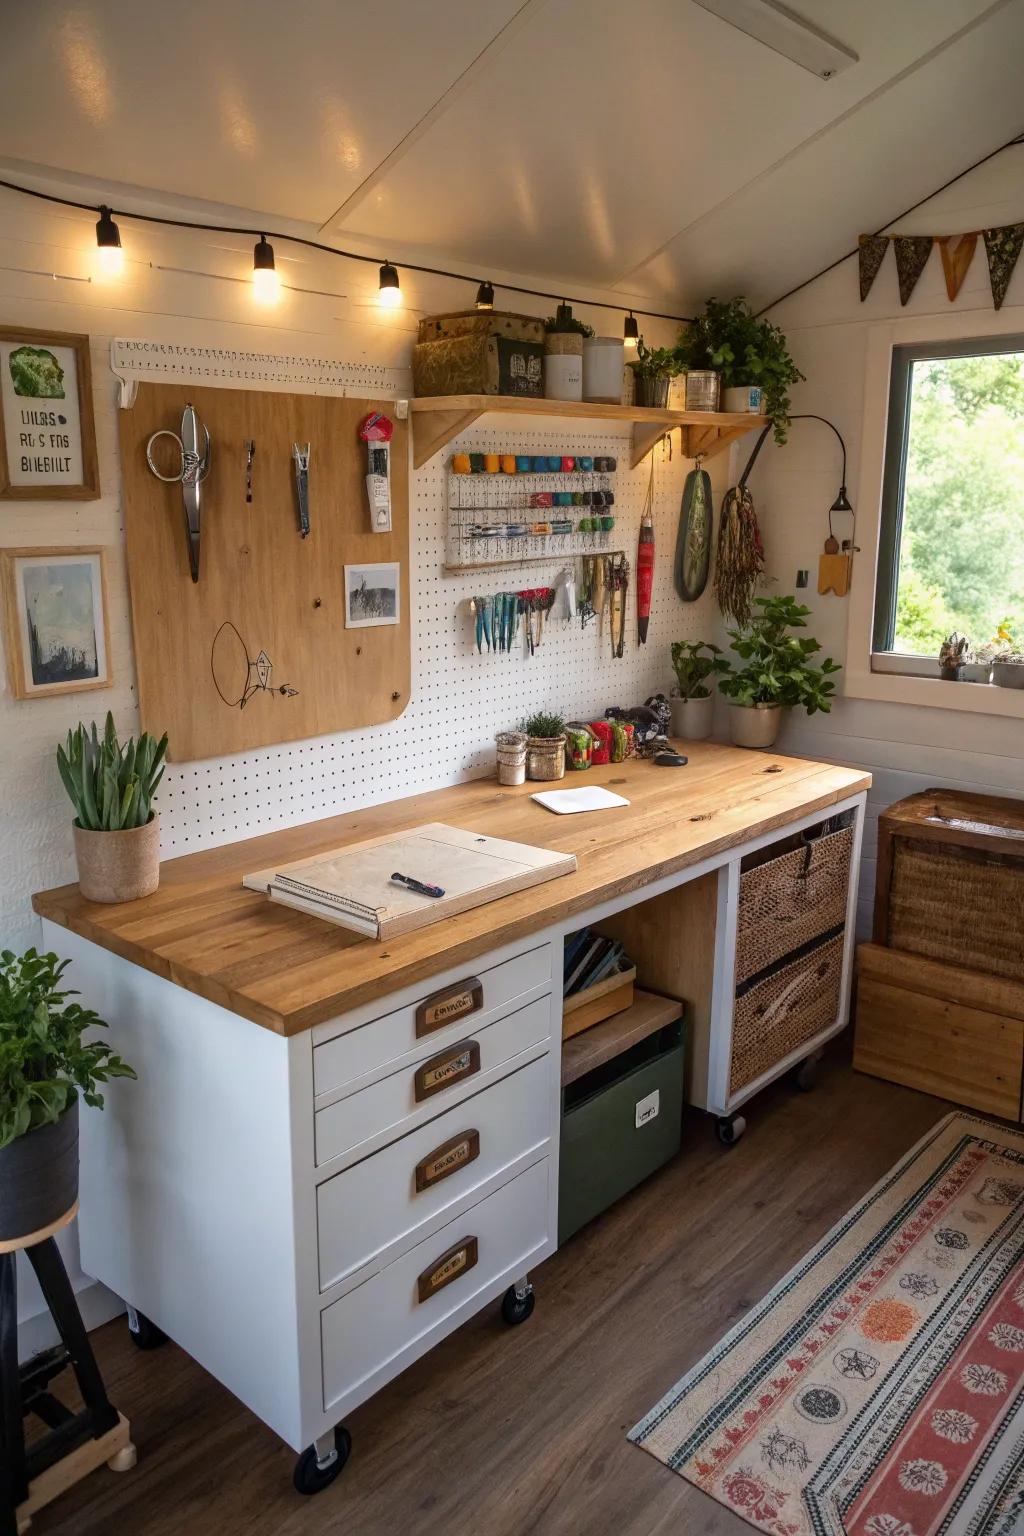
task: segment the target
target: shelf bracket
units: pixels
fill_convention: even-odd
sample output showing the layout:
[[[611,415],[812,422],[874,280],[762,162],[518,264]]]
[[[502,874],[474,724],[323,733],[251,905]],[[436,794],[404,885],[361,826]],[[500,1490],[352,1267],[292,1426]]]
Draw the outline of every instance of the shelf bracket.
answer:
[[[631,460],[631,468],[636,468],[657,445],[664,438],[670,435],[673,427],[663,423],[652,425],[635,421],[633,426]]]
[[[484,413],[479,409],[463,410],[429,413],[428,415],[414,414],[412,423],[413,433],[413,463],[415,468],[421,468],[450,441],[473,424]]]

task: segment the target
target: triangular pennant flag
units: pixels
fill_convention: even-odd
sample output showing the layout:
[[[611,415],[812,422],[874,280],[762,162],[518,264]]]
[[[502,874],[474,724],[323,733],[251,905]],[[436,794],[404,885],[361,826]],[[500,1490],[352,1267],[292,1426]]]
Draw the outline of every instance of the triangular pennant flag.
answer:
[[[1004,300],[1013,271],[1024,244],[1024,222],[999,228],[987,229],[983,232],[989,269],[991,290],[995,309],[999,311]]]
[[[933,236],[902,237],[896,236],[893,240],[895,251],[901,305],[906,305],[910,298],[932,250]]]
[[[961,288],[974,255],[978,239],[978,232],[972,232],[958,236],[939,236],[935,237],[939,245],[948,298],[951,303],[955,300]]]
[[[860,295],[861,303],[866,299],[879,270],[889,245],[888,237],[881,235],[860,235],[859,240],[859,263]]]

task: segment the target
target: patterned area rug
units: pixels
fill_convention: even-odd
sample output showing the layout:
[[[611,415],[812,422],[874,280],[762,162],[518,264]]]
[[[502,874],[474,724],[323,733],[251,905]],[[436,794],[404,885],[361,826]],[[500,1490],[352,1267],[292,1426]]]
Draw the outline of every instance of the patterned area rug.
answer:
[[[760,1530],[779,1536],[1006,1536],[1024,1532],[1024,1134],[957,1112],[940,1122],[630,1433],[631,1440]]]

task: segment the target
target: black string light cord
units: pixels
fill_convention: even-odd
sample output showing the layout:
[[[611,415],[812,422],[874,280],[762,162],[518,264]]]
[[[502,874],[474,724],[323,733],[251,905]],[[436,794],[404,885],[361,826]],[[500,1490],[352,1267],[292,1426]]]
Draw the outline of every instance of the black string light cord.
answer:
[[[377,266],[388,265],[379,258],[347,250],[297,235],[276,232],[263,225],[251,228],[202,222],[144,213],[116,210],[119,218],[159,225],[216,234],[238,235],[287,242],[333,256]],[[107,205],[100,206],[27,187],[0,177],[0,187],[39,200],[100,215]],[[687,324],[691,317],[646,310],[633,305],[619,305],[607,302],[568,296],[571,303],[618,313]],[[403,261],[397,264],[403,270],[474,284],[480,281],[476,277],[442,268]],[[551,292],[497,281],[491,285],[506,292],[566,303],[565,291]]]

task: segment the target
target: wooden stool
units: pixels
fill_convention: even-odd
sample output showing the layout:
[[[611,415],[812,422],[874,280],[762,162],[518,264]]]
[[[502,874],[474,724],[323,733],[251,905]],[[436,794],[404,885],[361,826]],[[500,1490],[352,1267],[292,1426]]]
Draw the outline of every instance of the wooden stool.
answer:
[[[114,1471],[126,1471],[135,1465],[136,1452],[129,1435],[129,1422],[110,1404],[54,1235],[74,1218],[78,1203],[48,1227],[19,1239],[0,1242],[0,1536],[14,1536],[28,1529],[32,1514],[104,1462]],[[63,1342],[18,1367],[16,1253],[25,1250]],[[85,1407],[75,1414],[49,1392],[49,1384],[69,1363],[73,1368]],[[23,1418],[33,1412],[47,1427],[47,1432],[26,1449]]]

